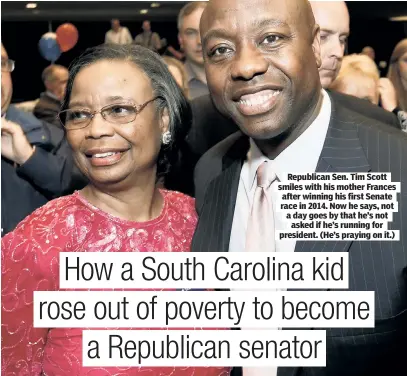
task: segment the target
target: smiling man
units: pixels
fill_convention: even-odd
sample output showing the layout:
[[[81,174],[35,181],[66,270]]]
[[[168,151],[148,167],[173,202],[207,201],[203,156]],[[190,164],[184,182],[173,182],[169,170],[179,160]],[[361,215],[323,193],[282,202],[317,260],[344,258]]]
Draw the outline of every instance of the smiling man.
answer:
[[[407,298],[405,276],[407,253],[407,211],[403,204],[407,195],[407,138],[397,130],[348,109],[321,88],[318,69],[321,65],[319,26],[315,23],[310,4],[304,0],[211,0],[202,16],[200,28],[208,85],[214,104],[221,113],[234,121],[240,130],[215,146],[202,157],[195,170],[196,206],[200,218],[192,245],[192,251],[245,252],[256,251],[279,252],[332,252],[349,251],[349,288],[353,291],[375,291],[376,305],[376,329],[327,329],[327,368],[285,369],[244,368],[244,376],[328,375],[371,376],[388,374],[391,365],[393,374],[401,373],[406,349]],[[284,173],[341,172],[391,172],[393,181],[401,181],[400,210],[393,217],[394,228],[400,230],[400,242],[360,241],[342,241],[338,242],[281,240],[275,238],[275,231],[289,229],[280,212],[275,211],[277,185]]]
[[[317,104],[322,101],[320,87],[318,68],[321,64],[318,29],[314,22],[311,9],[307,6],[300,10],[296,3],[274,2],[273,18],[266,13],[262,15],[256,8],[260,1],[238,3],[229,5],[230,1],[214,1],[204,14],[201,23],[206,75],[211,94],[219,110],[233,118],[238,125],[250,136],[262,141],[284,134],[283,146],[291,141],[312,122]],[[301,19],[293,31],[292,25],[296,19]],[[292,8],[287,15],[287,8]],[[295,103],[295,111],[292,110]]]

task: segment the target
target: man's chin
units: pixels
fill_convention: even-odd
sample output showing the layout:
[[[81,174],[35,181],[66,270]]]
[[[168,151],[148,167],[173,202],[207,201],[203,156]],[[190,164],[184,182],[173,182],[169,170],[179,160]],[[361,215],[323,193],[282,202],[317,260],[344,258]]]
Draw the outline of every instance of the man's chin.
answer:
[[[279,136],[284,133],[287,129],[284,123],[279,124],[275,122],[275,119],[266,118],[255,120],[256,119],[238,118],[240,119],[235,119],[235,121],[243,133],[252,138],[256,140],[269,140]]]
[[[322,87],[325,89],[329,88],[331,84],[332,84],[336,77],[336,73],[332,71],[322,71],[324,72],[320,72],[320,79]]]
[[[203,57],[199,57],[195,55],[196,56],[190,56],[192,57],[188,60],[190,60],[196,65],[202,65],[202,66],[204,65],[204,61]]]

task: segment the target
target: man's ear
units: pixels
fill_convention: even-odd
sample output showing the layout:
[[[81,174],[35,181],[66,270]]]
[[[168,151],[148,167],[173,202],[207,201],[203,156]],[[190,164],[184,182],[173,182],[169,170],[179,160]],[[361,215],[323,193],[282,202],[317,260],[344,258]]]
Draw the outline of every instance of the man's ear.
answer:
[[[169,131],[169,126],[170,118],[168,108],[165,108],[162,112],[160,120],[160,128],[162,133]]]
[[[322,63],[321,57],[320,38],[320,29],[319,25],[315,24],[313,31],[312,37],[313,39],[312,43],[312,47],[315,58],[317,65],[318,68],[320,68]]]

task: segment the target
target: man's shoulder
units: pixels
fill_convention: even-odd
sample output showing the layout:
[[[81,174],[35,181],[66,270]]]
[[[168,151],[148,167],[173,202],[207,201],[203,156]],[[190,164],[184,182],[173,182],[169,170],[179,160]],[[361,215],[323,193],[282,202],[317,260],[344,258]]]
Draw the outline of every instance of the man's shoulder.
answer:
[[[359,100],[366,105],[365,110],[371,110],[371,112],[366,113],[366,111],[359,111],[346,105],[340,99],[338,102],[336,95],[332,97],[333,101],[332,121],[341,123],[343,125],[353,126],[357,128],[358,133],[377,134],[387,135],[391,138],[407,139],[407,133],[401,131],[401,129],[394,126],[390,122],[382,121],[382,118],[375,116],[375,110],[379,114],[383,112],[387,113],[389,112],[368,103],[365,104],[363,100]]]
[[[355,118],[357,120],[356,124],[360,141],[362,146],[365,150],[369,159],[372,158],[371,153],[368,151],[374,149],[378,155],[383,155],[387,153],[398,153],[399,157],[405,160],[407,157],[407,134],[400,129],[391,126],[387,123],[376,121],[356,113]]]
[[[217,144],[210,149],[201,157],[196,166],[194,175],[195,187],[205,187],[212,180],[222,172],[223,164],[223,159],[226,155],[238,141],[244,137],[241,131],[238,131],[233,134],[229,136],[222,141]]]
[[[343,106],[366,117],[386,124],[396,128],[400,130],[400,125],[396,115],[391,112],[387,111],[380,107],[371,103],[371,102],[352,96],[332,91],[329,92],[332,99],[337,103],[339,103]]]
[[[65,136],[64,131],[55,126],[37,118],[34,114],[23,111],[14,106],[10,106],[6,114],[7,119],[20,125],[27,138],[32,145],[36,145],[47,150],[51,149],[59,145]]]
[[[41,128],[42,124],[40,120],[37,118],[30,112],[25,111],[18,108],[13,105],[10,105],[6,113],[6,119],[17,123],[21,125],[22,126],[26,126],[32,128]]]
[[[201,158],[198,163],[197,167],[206,163],[221,162],[223,158],[226,154],[232,147],[243,135],[241,131],[237,131],[218,143],[207,151]]]
[[[215,107],[209,95],[205,95],[195,98],[191,102],[191,107],[193,115],[193,120],[188,139],[193,148],[201,155],[205,153],[209,149],[232,134],[239,130],[238,126],[230,119],[222,115]]]
[[[357,147],[361,147],[372,172],[391,172],[403,179],[407,173],[405,161],[407,160],[407,134],[401,130],[358,112],[352,110],[333,101],[333,110],[331,120],[331,136],[339,139],[344,138],[348,139],[352,138],[351,142],[354,146],[357,138]]]
[[[40,97],[34,109],[35,113],[35,109],[44,108],[50,108],[58,112],[60,108],[60,102],[56,99],[51,97],[46,93],[41,93]]]

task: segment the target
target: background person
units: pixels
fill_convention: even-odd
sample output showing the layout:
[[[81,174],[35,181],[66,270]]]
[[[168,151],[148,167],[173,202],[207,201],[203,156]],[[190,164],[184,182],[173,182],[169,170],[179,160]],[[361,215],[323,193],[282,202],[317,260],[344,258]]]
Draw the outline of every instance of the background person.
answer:
[[[354,96],[368,101],[377,106],[379,102],[379,87],[380,73],[375,63],[370,58],[365,55],[352,54],[344,57],[341,69],[337,77],[330,87],[333,90],[345,94]]]
[[[146,20],[142,22],[142,26],[143,32],[137,35],[134,42],[135,44],[140,45],[149,49],[153,51],[158,52],[163,46],[161,42],[159,34],[155,32],[152,32],[151,27],[150,21]]]
[[[368,56],[371,60],[375,61],[375,51],[371,46],[367,46],[362,49],[361,54]]]
[[[319,69],[320,80],[323,88],[328,88],[336,78],[340,70],[350,32],[350,17],[345,1],[339,1],[328,2],[322,1],[312,1],[310,2],[315,19],[321,30],[320,32],[321,66]]]
[[[1,204],[1,232],[2,236],[13,230],[18,223],[28,215],[52,199],[84,187],[85,181],[81,175],[76,173],[70,149],[66,141],[63,130],[38,119],[31,113],[21,110],[10,104],[12,98],[13,88],[11,73],[14,69],[16,63],[9,58],[6,50],[2,44],[1,55],[1,111],[2,115],[1,124]]]
[[[46,91],[40,95],[40,99],[39,100],[34,108],[33,112],[36,117],[56,126],[61,127],[60,123],[57,116],[60,110],[62,101],[64,97],[69,74],[68,69],[60,65],[51,65],[43,70],[42,78]]]
[[[180,61],[172,57],[167,56],[163,56],[163,59],[167,66],[170,72],[173,76],[178,85],[182,90],[186,98],[189,99],[188,77],[186,72],[185,67]]]
[[[402,125],[402,130],[407,131],[407,39],[404,39],[396,45],[391,57],[387,79],[385,78],[381,79],[379,90],[380,88],[382,106],[387,110],[392,112],[397,115]]]
[[[201,16],[206,6],[206,2],[189,2],[180,11],[178,17],[178,38],[180,46],[185,56],[185,67],[188,77],[188,81],[190,97],[192,99],[209,93],[207,87],[205,70],[204,69],[204,59],[202,49],[202,45],[199,31],[199,27]]]
[[[106,33],[105,38],[105,44],[120,44],[118,45],[130,44],[134,41],[127,27],[124,27],[120,25],[120,21],[117,19],[112,19],[111,24],[111,29]]]

